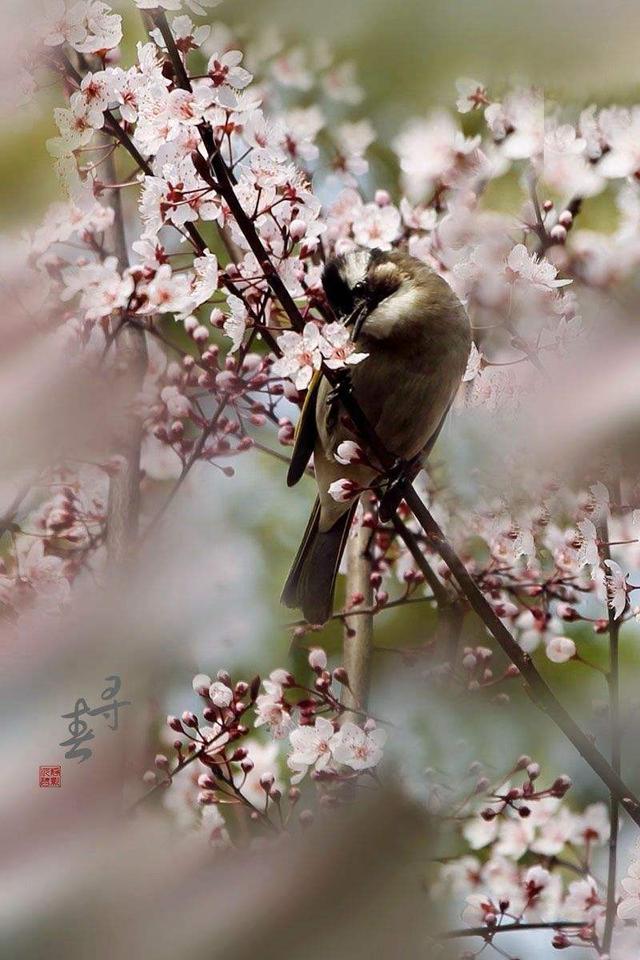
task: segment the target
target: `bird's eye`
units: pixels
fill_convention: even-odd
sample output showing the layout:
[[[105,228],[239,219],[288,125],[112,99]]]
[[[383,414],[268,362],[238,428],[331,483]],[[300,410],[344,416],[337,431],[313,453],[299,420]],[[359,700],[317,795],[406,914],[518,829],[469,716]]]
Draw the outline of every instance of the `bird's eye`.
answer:
[[[353,289],[353,293],[358,296],[364,296],[367,290],[366,282],[362,281],[358,281],[360,282],[356,283]]]

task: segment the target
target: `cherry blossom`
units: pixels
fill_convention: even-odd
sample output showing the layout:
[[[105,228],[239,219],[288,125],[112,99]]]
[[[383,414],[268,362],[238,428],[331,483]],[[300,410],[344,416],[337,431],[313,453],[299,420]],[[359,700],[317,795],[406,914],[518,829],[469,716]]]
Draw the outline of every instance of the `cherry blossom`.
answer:
[[[398,137],[394,145],[399,157],[405,189],[410,198],[417,200],[427,198],[440,183],[448,185],[457,181],[471,166],[480,143],[480,137],[466,138],[461,134],[452,117],[445,112],[436,112],[427,120],[414,122]]]
[[[329,485],[328,490],[329,495],[337,502],[348,502],[361,492],[361,487],[355,481],[345,478],[340,478]]]
[[[489,105],[486,88],[476,80],[468,78],[461,78],[456,81],[456,89],[459,95],[456,105],[460,113],[466,113]]]
[[[308,768],[312,766],[317,770],[322,770],[326,768],[332,759],[332,740],[335,735],[333,724],[329,721],[322,717],[317,717],[313,727],[303,726],[291,731],[289,735],[289,740],[293,749],[288,759],[289,767],[296,772],[292,778],[292,783],[299,783]]]
[[[609,605],[613,611],[616,618],[619,618],[623,613],[627,603],[627,576],[617,562],[612,560],[606,560],[605,564],[610,571],[606,578],[608,590],[608,599]]]
[[[342,368],[345,364],[348,366],[358,364],[367,358],[368,354],[363,352],[356,352],[354,343],[350,338],[349,330],[342,323],[334,322],[325,325],[322,329],[322,335],[321,352],[327,367],[334,369]]]
[[[391,249],[393,242],[398,237],[400,226],[400,213],[396,208],[390,205],[381,207],[374,203],[363,205],[353,223],[353,234],[357,245],[385,250]]]
[[[575,643],[571,638],[564,636],[553,636],[546,645],[546,654],[549,660],[555,663],[564,663],[573,658],[576,653],[576,647]]]
[[[216,706],[221,707],[229,707],[233,701],[233,691],[226,685],[219,681],[215,681],[209,688],[209,697]]]
[[[303,334],[299,334],[293,331],[287,331],[278,338],[278,345],[282,354],[281,358],[275,361],[272,367],[272,371],[276,376],[291,377],[298,390],[303,390],[308,387],[314,372],[320,368],[322,360],[322,353],[323,339],[318,325],[310,321],[305,326]]]
[[[355,770],[362,770],[371,768],[378,765],[383,756],[383,748],[387,738],[386,731],[380,728],[373,729],[368,732],[350,722],[346,722],[341,727],[332,743],[332,750],[334,758],[338,763],[343,763]]]
[[[515,279],[523,280],[536,286],[549,289],[562,287],[572,282],[570,279],[558,279],[557,274],[557,269],[546,259],[530,254],[525,245],[519,243],[511,251],[507,259],[507,268]]]

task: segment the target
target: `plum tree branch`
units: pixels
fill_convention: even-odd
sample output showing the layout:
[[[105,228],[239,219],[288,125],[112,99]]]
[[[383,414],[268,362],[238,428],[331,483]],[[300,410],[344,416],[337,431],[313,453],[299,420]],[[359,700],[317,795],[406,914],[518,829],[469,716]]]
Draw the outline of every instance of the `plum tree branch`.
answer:
[[[619,775],[621,771],[621,741],[622,737],[620,711],[619,666],[619,644],[620,622],[610,604],[608,604],[609,667],[607,678],[609,701],[609,717],[611,737],[611,761],[614,769]],[[619,826],[619,803],[614,794],[610,795],[610,830],[608,854],[607,895],[605,922],[602,940],[602,948],[605,955],[610,952],[616,913],[616,891],[617,853]],[[611,560],[609,526],[606,514],[597,524],[600,556],[605,574],[608,572],[605,566],[606,561]],[[619,502],[621,493],[618,478],[614,482],[614,498]]]

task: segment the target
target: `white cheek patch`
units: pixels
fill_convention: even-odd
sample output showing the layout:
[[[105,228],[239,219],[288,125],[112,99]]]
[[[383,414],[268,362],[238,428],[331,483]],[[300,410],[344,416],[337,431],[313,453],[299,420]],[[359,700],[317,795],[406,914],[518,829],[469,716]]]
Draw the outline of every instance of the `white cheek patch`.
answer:
[[[351,291],[357,284],[365,279],[368,271],[370,260],[370,252],[364,251],[357,251],[346,254],[341,272],[346,283]]]
[[[383,337],[389,334],[392,328],[403,321],[411,319],[418,309],[420,296],[418,290],[403,283],[399,289],[384,300],[367,318],[364,325],[364,332],[369,335]]]

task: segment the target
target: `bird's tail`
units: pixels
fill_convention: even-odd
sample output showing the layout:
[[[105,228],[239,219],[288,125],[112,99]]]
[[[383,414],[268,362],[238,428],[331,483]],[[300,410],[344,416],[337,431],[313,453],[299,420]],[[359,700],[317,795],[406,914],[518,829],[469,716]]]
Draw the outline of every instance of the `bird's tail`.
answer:
[[[319,531],[320,509],[319,499],[317,499],[282,593],[281,601],[286,607],[300,608],[309,623],[323,623],[331,616],[335,583],[338,569],[357,502],[357,499],[327,532]]]

